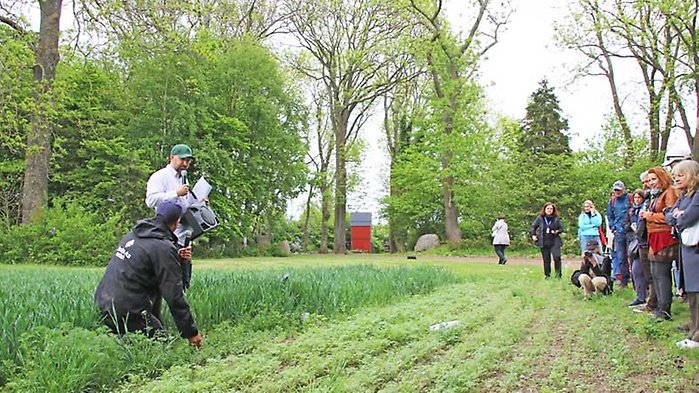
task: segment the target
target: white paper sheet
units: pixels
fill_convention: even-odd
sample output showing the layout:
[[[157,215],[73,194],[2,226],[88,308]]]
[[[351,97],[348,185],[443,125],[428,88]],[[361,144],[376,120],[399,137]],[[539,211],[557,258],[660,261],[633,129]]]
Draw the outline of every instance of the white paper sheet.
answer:
[[[191,203],[204,200],[208,197],[212,187],[206,180],[204,177],[200,177],[188,195],[188,199],[189,203]]]

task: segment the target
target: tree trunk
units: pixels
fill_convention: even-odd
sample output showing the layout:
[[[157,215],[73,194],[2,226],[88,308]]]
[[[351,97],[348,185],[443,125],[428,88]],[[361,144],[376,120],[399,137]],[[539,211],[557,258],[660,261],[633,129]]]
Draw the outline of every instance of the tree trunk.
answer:
[[[458,209],[454,199],[454,194],[453,190],[454,182],[454,178],[452,175],[448,175],[442,180],[443,188],[443,200],[445,212],[445,228],[447,241],[453,245],[458,245],[461,241],[461,233],[458,221]],[[445,152],[442,161],[442,170],[447,171],[451,163],[451,152]]]
[[[345,243],[346,235],[346,183],[347,179],[345,153],[346,143],[345,139],[348,122],[348,115],[342,111],[338,117],[335,135],[336,157],[335,205],[334,214],[334,252],[337,254],[343,254],[347,251]]]
[[[389,232],[390,250],[392,254],[397,252],[401,253],[406,251],[407,232],[403,220],[398,218],[396,213],[393,214],[389,214]],[[394,185],[393,179],[395,160],[393,157],[391,164],[390,179],[389,183],[390,193],[391,196],[397,196],[399,192]]]
[[[308,251],[309,237],[309,231],[308,229],[310,217],[310,210],[311,202],[313,195],[313,186],[312,182],[309,188],[308,197],[306,203],[305,216],[304,220],[303,231],[302,250],[306,253]]]
[[[31,128],[27,137],[22,205],[22,223],[28,223],[33,222],[40,217],[47,202],[49,166],[51,154],[52,134],[52,127],[49,117],[50,109],[53,103],[51,95],[53,82],[59,57],[58,46],[60,30],[60,19],[62,0],[39,0],[41,20],[38,46],[36,50],[36,62],[34,70],[35,89],[34,93],[35,107],[31,122]]]
[[[339,127],[340,128],[335,136],[336,140],[335,144],[336,148],[335,153],[335,224],[334,231],[335,237],[335,254],[343,254],[348,251],[345,242],[346,233],[345,228],[345,224],[347,212],[347,169],[345,161],[345,131],[346,125]]]
[[[442,179],[443,193],[443,200],[445,212],[445,229],[447,241],[453,246],[458,246],[461,242],[461,235],[462,236],[458,222],[459,212],[454,197],[454,176],[450,174]],[[459,108],[457,98],[457,93],[453,92],[450,96],[447,112],[443,117],[445,137],[450,137],[454,128],[454,116],[457,115]],[[451,165],[453,152],[448,146],[442,155],[442,173],[451,173]],[[453,82],[458,81],[458,75],[456,72],[456,66],[452,61],[450,69],[450,76]]]
[[[322,254],[327,254],[329,250],[328,247],[328,237],[329,229],[328,224],[330,217],[330,206],[329,197],[327,193],[329,186],[324,186],[321,191],[321,211],[322,215],[321,230],[321,240],[319,252]]]

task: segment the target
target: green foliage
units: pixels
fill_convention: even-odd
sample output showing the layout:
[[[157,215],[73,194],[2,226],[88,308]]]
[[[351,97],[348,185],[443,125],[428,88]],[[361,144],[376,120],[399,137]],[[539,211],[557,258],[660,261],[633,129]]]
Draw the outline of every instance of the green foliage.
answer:
[[[169,149],[174,143],[189,143],[197,156],[189,177],[205,176],[214,187],[210,200],[222,224],[203,241],[201,253],[208,255],[232,255],[240,252],[234,244],[244,237],[254,237],[258,222],[272,222],[271,217],[278,218],[288,199],[294,197],[305,183],[304,147],[299,135],[305,124],[305,110],[294,83],[285,80],[282,68],[270,50],[251,39],[232,40],[203,32],[186,40],[178,40],[158,49],[127,41],[130,50],[118,51],[121,57],[67,54],[60,64],[54,86],[56,111],[51,118],[55,121],[48,202],[69,198],[87,209],[99,212],[100,222],[121,219],[130,224],[153,213],[143,203],[146,179],[167,162]],[[2,64],[0,70],[0,158],[3,162],[0,179],[0,221],[6,229],[19,223],[25,137],[32,110],[31,69],[33,54],[24,39],[3,25],[0,34]]]
[[[544,79],[539,83],[539,87],[530,97],[526,110],[526,116],[522,123],[522,131],[520,143],[522,150],[536,156],[541,154],[552,155],[570,154],[569,138],[565,133],[568,129],[568,120],[562,117],[560,105],[552,87],[548,87],[548,82]]]
[[[29,118],[33,110],[32,93],[32,76],[29,71],[34,61],[34,55],[27,44],[31,38],[19,36],[17,32],[2,24],[0,28],[0,161],[0,217],[0,226],[5,231],[11,226],[20,222],[21,216],[21,193],[23,177],[26,135],[29,124]]]
[[[102,271],[70,268],[23,266],[0,266],[0,330],[0,363],[5,365],[0,372],[0,387],[9,378],[17,383],[12,385],[16,391],[74,391],[110,389],[127,375],[152,378],[165,368],[182,361],[192,361],[186,343],[169,339],[154,342],[138,335],[129,335],[120,341],[108,336],[101,330],[93,331],[99,324],[99,315],[92,299]],[[246,331],[273,329],[292,331],[303,328],[308,315],[336,318],[351,313],[364,306],[386,304],[401,297],[430,292],[440,285],[457,281],[455,277],[442,269],[431,267],[382,269],[366,265],[315,269],[305,268],[244,271],[196,270],[193,284],[186,296],[201,330],[208,332],[235,330],[235,337],[243,334],[232,326],[245,325]],[[230,345],[222,341],[219,348],[210,348],[205,356],[217,356],[239,350],[241,339],[237,338]],[[166,324],[172,333],[176,328],[169,313],[165,312]],[[286,272],[289,279],[279,280]]]
[[[281,210],[304,184],[306,169],[303,159],[305,151],[299,137],[304,115],[295,92],[288,88],[279,65],[268,49],[250,40],[226,41],[203,34],[195,39],[190,50],[160,53],[150,58],[134,58],[130,79],[126,82],[133,114],[127,126],[127,133],[140,144],[155,147],[147,152],[152,171],[164,164],[170,146],[177,142],[186,142],[193,148],[196,158],[189,177],[205,176],[214,187],[210,196],[212,208],[219,214],[221,225],[210,237],[209,244],[214,247],[238,237],[254,235],[255,224],[267,214]]]
[[[104,220],[102,214],[84,207],[79,201],[58,198],[53,200],[53,206],[47,209],[41,219],[31,224],[15,226],[0,235],[0,262],[9,264],[28,263],[82,266],[106,265],[119,237],[127,231],[119,217],[115,215]]]
[[[126,96],[120,80],[120,70],[106,61],[99,62],[80,58],[74,58],[61,63],[55,90],[61,92],[59,130],[55,138],[52,159],[52,173],[49,191],[51,197],[68,198],[78,201],[85,207],[101,212],[101,217],[122,217],[131,223],[151,214],[142,202],[150,165],[141,157],[145,149],[135,140],[128,140],[124,135],[124,127],[128,119],[126,108]]]
[[[123,376],[118,360],[120,356],[119,345],[113,338],[104,334],[64,325],[55,329],[39,326],[22,337],[20,344],[22,354],[23,370],[16,380],[8,385],[9,391],[26,392],[54,392],[99,390],[103,386],[109,384]],[[64,370],[71,370],[67,374]]]
[[[384,199],[388,207],[388,214],[390,219],[404,220],[408,234],[408,245],[413,244],[421,234],[437,231],[443,235],[444,229],[442,224],[444,215],[441,199],[441,188],[439,176],[439,162],[433,151],[428,150],[424,147],[432,144],[419,145],[416,144],[406,148],[394,164],[392,171],[392,188],[397,189],[397,193]]]

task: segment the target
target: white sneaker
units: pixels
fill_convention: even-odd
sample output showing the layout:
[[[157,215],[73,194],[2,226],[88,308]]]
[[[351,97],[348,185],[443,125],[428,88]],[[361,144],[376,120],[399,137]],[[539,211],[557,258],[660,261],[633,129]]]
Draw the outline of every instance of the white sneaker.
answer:
[[[686,339],[678,342],[676,344],[678,347],[688,349],[694,349],[699,348],[699,342],[691,340],[692,339]]]

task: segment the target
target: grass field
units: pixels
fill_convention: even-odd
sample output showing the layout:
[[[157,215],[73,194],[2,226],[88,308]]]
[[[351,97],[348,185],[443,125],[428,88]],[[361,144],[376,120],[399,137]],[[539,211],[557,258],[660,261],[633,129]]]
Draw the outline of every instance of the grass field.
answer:
[[[221,287],[214,281],[232,282],[235,272],[244,272],[245,281],[259,279],[257,286],[274,281],[282,271],[299,277],[297,293],[326,293],[337,304],[353,304],[328,315],[313,309],[310,317],[288,327],[283,320],[261,323],[257,318],[274,318],[283,312],[272,312],[236,323],[223,323],[205,330],[205,347],[195,352],[181,340],[155,342],[133,338],[128,344],[87,326],[85,331],[65,327],[30,334],[25,341],[45,350],[49,342],[58,341],[53,362],[65,368],[75,356],[68,348],[88,342],[113,358],[128,355],[128,362],[145,364],[151,372],[143,372],[143,367],[112,375],[97,361],[90,370],[96,382],[88,385],[90,391],[105,390],[159,392],[317,392],[374,391],[397,392],[489,392],[493,391],[572,392],[699,392],[699,351],[679,350],[674,343],[685,336],[673,328],[689,318],[686,303],[673,303],[675,321],[658,323],[623,306],[634,297],[630,289],[617,290],[612,296],[583,301],[581,291],[564,280],[543,281],[539,265],[520,264],[501,266],[494,263],[465,262],[458,258],[420,257],[416,262],[400,257],[360,256],[296,257],[280,259],[241,259],[197,262],[190,297],[196,314],[198,308],[216,310],[230,305],[203,289]],[[346,265],[370,265],[385,267],[438,266],[454,276],[439,276],[444,285],[399,293],[387,290],[380,272],[360,267],[341,269]],[[51,387],[51,380],[61,379],[49,372],[53,364],[38,356],[25,362],[37,373],[18,372],[5,389],[12,391],[61,391],[60,386]],[[375,283],[358,289],[368,302],[358,303],[356,293],[303,286],[315,282],[337,281],[341,275],[348,281],[342,287],[352,288],[352,281]],[[99,278],[101,271],[58,269],[51,276],[67,275]],[[31,268],[0,266],[0,276],[4,281]],[[417,275],[398,273],[388,280],[421,276],[427,282],[437,277],[429,269]],[[430,325],[458,319],[459,324],[451,328],[429,331]],[[373,292],[384,291],[385,303],[371,296]],[[47,380],[41,386],[26,380]],[[310,308],[308,303],[290,314]],[[398,272],[412,269],[388,269]]]

